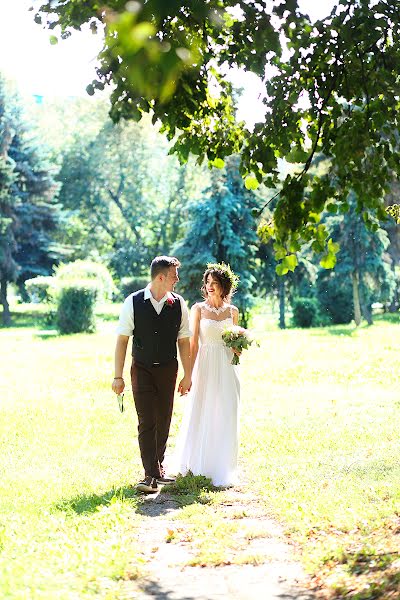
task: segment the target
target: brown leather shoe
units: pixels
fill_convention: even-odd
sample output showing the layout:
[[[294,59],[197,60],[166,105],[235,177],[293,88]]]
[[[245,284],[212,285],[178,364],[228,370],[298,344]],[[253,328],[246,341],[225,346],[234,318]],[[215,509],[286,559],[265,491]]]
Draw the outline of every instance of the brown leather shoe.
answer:
[[[136,489],[139,491],[146,493],[155,493],[159,491],[158,485],[157,483],[157,479],[150,476],[147,476],[141,481],[137,484]]]

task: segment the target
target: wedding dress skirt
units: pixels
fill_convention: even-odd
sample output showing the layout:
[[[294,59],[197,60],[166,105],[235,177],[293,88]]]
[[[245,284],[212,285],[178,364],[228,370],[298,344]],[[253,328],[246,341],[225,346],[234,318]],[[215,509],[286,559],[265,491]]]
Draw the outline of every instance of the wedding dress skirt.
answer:
[[[209,477],[215,486],[227,486],[237,483],[237,464],[238,450],[240,385],[238,375],[238,367],[231,365],[232,351],[226,347],[222,339],[222,332],[225,327],[233,324],[232,317],[218,321],[212,319],[200,318],[200,343],[192,377],[192,387],[187,397],[182,423],[178,436],[176,448],[171,465],[175,473],[186,474],[189,470],[195,475],[203,475]]]

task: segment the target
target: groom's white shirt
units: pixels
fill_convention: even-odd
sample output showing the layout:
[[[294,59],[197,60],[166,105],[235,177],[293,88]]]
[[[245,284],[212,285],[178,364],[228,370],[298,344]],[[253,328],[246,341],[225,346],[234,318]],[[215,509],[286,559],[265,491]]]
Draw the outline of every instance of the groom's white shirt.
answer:
[[[130,294],[125,300],[122,307],[119,319],[119,323],[116,329],[116,333],[120,335],[131,336],[134,329],[134,315],[133,302],[132,298],[133,294]],[[191,336],[189,325],[189,314],[187,306],[182,296],[175,294],[178,296],[181,306],[181,323],[177,338],[179,339]],[[148,284],[144,291],[144,298],[145,300],[149,299],[157,314],[160,314],[165,302],[169,298],[173,298],[169,291],[160,301],[155,300],[150,289],[150,284]]]

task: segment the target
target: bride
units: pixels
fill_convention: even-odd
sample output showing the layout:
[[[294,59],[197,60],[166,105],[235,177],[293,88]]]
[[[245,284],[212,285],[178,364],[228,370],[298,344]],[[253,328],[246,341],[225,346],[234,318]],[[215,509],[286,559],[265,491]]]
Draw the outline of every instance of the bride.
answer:
[[[173,463],[176,471],[184,475],[188,472],[209,477],[215,486],[228,486],[237,483],[238,429],[238,416],[240,389],[237,367],[231,364],[232,350],[226,347],[222,339],[222,332],[226,326],[238,324],[238,309],[229,302],[231,294],[237,286],[238,278],[226,264],[210,264],[204,273],[202,290],[204,301],[194,304],[191,313],[191,324],[192,387],[188,396],[182,423],[177,442]]]

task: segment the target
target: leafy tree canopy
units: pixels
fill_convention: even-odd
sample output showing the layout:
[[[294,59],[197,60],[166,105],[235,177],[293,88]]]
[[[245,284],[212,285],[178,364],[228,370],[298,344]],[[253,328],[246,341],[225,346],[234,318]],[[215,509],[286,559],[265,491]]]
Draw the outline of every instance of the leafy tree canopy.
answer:
[[[397,4],[391,0],[340,0],[327,18],[314,22],[300,11],[296,0],[261,2],[250,0],[130,0],[90,0],[86,2],[44,2],[34,18],[40,23],[43,17],[52,29],[60,24],[64,37],[87,22],[94,32],[104,28],[105,40],[97,79],[87,88],[90,94],[108,84],[112,84],[111,111],[112,119],[129,118],[139,120],[144,112],[152,112],[154,120],[160,120],[169,139],[176,139],[174,149],[182,160],[186,160],[190,152],[221,167],[224,158],[234,153],[241,153],[241,172],[249,189],[263,183],[273,188],[278,185],[277,160],[284,157],[300,165],[297,171],[288,175],[283,183],[272,222],[261,224],[260,233],[265,240],[272,235],[277,241],[277,251],[283,262],[282,273],[294,266],[291,256],[298,244],[313,242],[314,251],[325,252],[322,263],[326,267],[334,266],[336,247],[330,243],[324,225],[318,223],[322,209],[347,212],[349,190],[354,190],[358,199],[358,209],[369,215],[385,216],[382,199],[393,174],[400,173],[399,130],[400,15]],[[235,104],[231,85],[225,76],[228,69],[237,67],[254,73],[265,82],[266,121],[257,124],[251,131],[235,119]],[[322,152],[330,161],[326,175],[310,178],[308,172],[316,152]]]

